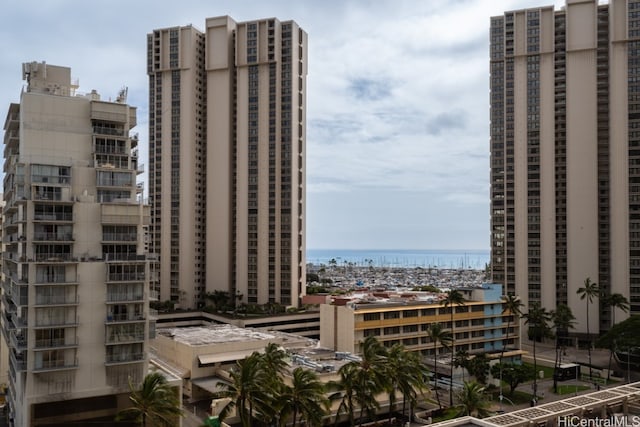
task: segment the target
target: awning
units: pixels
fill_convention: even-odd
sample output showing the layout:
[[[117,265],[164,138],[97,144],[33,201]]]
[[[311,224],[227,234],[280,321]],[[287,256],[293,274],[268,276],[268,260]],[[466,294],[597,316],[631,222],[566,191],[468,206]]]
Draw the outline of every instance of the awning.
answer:
[[[213,393],[217,393],[221,391],[221,390],[218,384],[228,384],[228,382],[218,377],[212,376],[208,377],[205,377],[192,380],[192,384],[197,386],[209,392]]]
[[[207,365],[224,362],[232,362],[243,359],[246,357],[251,355],[255,350],[242,350],[244,351],[229,352],[201,355],[198,356],[199,363],[202,365]]]

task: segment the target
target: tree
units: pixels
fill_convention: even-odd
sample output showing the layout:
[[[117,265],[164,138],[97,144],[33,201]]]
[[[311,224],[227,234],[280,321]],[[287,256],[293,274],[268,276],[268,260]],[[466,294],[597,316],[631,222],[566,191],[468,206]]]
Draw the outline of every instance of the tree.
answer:
[[[279,398],[282,404],[281,416],[284,420],[290,413],[292,424],[297,426],[298,416],[308,424],[312,426],[318,426],[322,425],[323,417],[329,406],[329,401],[325,393],[325,386],[319,379],[316,373],[298,366],[292,373],[292,386],[285,386]]]
[[[484,386],[476,382],[464,382],[462,389],[455,393],[462,411],[461,415],[467,415],[481,418],[489,415],[489,411],[490,403],[486,396]]]
[[[551,313],[551,317],[554,329],[555,329],[556,345],[554,369],[553,382],[553,390],[557,393],[557,374],[561,358],[561,354],[566,343],[565,342],[569,329],[574,328],[575,322],[575,317],[570,308],[565,304],[558,304],[555,311],[554,309]]]
[[[489,360],[486,355],[487,354],[482,353],[476,355],[470,359],[468,366],[469,373],[475,377],[477,382],[482,384],[486,384],[490,368]]]
[[[427,330],[427,335],[433,344],[434,356],[434,367],[433,371],[434,391],[435,392],[439,408],[442,409],[442,405],[438,391],[437,378],[437,348],[438,342],[444,348],[449,348],[452,341],[451,332],[444,329],[440,323],[431,323]]]
[[[359,419],[362,423],[364,413],[371,415],[379,406],[375,396],[389,388],[389,379],[385,374],[386,370],[387,352],[385,347],[373,336],[368,336],[362,344],[361,361],[352,361],[342,366],[338,371],[340,379],[331,383],[331,388],[339,390],[331,397],[341,399],[336,418],[337,423],[338,415],[343,411],[348,412],[350,425],[355,425],[354,413],[356,406],[360,409]]]
[[[503,303],[502,315],[508,314],[507,323],[506,336],[502,346],[499,361],[499,366],[502,366],[504,362],[504,354],[509,342],[509,334],[512,317],[519,318],[522,316],[522,309],[523,305],[518,296],[508,294],[502,296],[502,305]],[[500,372],[499,376],[500,388],[500,402],[502,402],[502,376]]]
[[[336,381],[331,381],[328,385],[330,389],[339,390],[330,396],[330,400],[340,399],[340,403],[336,412],[335,425],[337,426],[340,414],[344,412],[348,415],[350,426],[355,426],[355,419],[354,415],[355,411],[355,396],[357,385],[357,376],[358,368],[356,364],[348,363],[339,368],[338,373],[339,379]]]
[[[610,307],[611,311],[611,318],[610,331],[615,324],[615,313],[616,309],[619,309],[625,313],[628,313],[629,309],[629,302],[626,297],[618,293],[614,293],[609,295],[605,296],[601,299],[601,303],[605,306]],[[614,349],[612,345],[610,348],[610,354],[608,366],[607,383],[610,379],[611,367]]]
[[[512,396],[517,386],[526,381],[533,379],[535,375],[535,369],[530,365],[510,363],[499,363],[491,367],[491,374],[495,377],[501,374],[503,379],[509,386],[509,394]]]
[[[425,381],[428,375],[428,370],[421,361],[418,353],[406,351],[405,347],[401,344],[395,344],[388,350],[385,376],[389,379],[388,385],[389,403],[389,423],[391,423],[391,419],[396,400],[396,391],[399,390],[403,396],[403,403],[402,414],[405,415],[406,409],[406,403],[409,402],[411,408],[417,404],[418,393],[422,394],[427,387]]]
[[[149,421],[152,425],[171,426],[176,425],[177,419],[183,415],[179,399],[176,392],[163,375],[158,372],[153,372],[145,376],[142,383],[139,388],[135,387],[131,380],[129,382],[130,394],[129,399],[133,406],[123,410],[118,413],[116,420],[135,420],[139,422],[141,427],[146,427]]]
[[[455,343],[454,318],[455,306],[463,306],[466,302],[463,295],[460,291],[456,290],[451,290],[447,295],[447,297],[443,300],[445,308],[449,307],[451,310],[450,314],[451,322],[451,334],[452,340],[451,347],[451,351],[450,374],[451,378],[449,391],[450,403],[452,406],[453,402],[453,359],[455,351]]]
[[[591,352],[592,342],[590,330],[589,313],[589,307],[595,298],[598,298],[600,295],[600,290],[598,286],[595,282],[591,282],[590,278],[586,278],[584,282],[584,286],[579,288],[577,292],[581,300],[585,300],[586,304],[586,325],[587,329],[588,351],[589,371],[589,375],[590,381],[592,378],[592,367]]]
[[[465,380],[465,370],[469,370],[469,365],[470,357],[468,351],[464,349],[458,349],[455,354],[454,361],[454,367],[457,368],[459,367],[462,368],[462,375],[463,383]]]
[[[551,317],[550,313],[543,307],[541,307],[539,302],[533,302],[530,307],[528,313],[524,314],[525,324],[529,324],[529,330],[528,332],[529,338],[533,343],[534,371],[537,371],[536,342],[552,335],[549,324]],[[534,376],[533,390],[534,400],[537,400],[537,375]]]
[[[230,383],[220,383],[218,386],[222,388],[217,397],[222,398],[230,398],[231,402],[220,412],[220,419],[223,420],[230,414],[231,409],[235,407],[240,418],[241,423],[243,427],[249,427],[252,423],[255,405],[259,405],[261,401],[266,401],[266,391],[264,387],[271,380],[262,365],[262,354],[255,352],[248,356],[242,360],[237,361],[235,366],[229,373],[230,379]]]

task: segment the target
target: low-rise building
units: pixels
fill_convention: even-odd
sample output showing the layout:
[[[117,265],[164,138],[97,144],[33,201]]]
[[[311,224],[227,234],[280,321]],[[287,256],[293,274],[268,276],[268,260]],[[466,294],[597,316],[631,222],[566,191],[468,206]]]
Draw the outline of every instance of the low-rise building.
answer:
[[[426,333],[431,323],[440,323],[446,329],[452,330],[455,336],[455,351],[465,350],[470,354],[487,353],[498,357],[504,346],[519,350],[508,352],[507,357],[519,356],[520,341],[519,322],[511,313],[503,312],[502,287],[497,284],[485,284],[478,288],[458,289],[463,294],[466,301],[462,306],[446,307],[442,301],[443,294],[434,294],[423,292],[408,292],[396,293],[388,292],[360,294],[349,298],[343,296],[332,304],[320,305],[321,334],[321,346],[335,350],[356,353],[360,352],[362,343],[366,337],[372,335],[388,347],[398,343],[403,344],[409,351],[418,351],[424,356],[432,357],[442,354],[449,354],[450,350],[443,347],[441,343],[433,344]],[[454,309],[452,326],[450,313]],[[507,325],[509,329],[507,338]]]

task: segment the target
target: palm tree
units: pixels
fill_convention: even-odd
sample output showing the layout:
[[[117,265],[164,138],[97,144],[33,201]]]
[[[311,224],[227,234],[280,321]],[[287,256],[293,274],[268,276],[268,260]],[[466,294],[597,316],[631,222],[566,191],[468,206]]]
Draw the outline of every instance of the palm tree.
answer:
[[[350,426],[355,426],[355,419],[354,415],[355,411],[355,397],[357,385],[357,381],[358,365],[351,363],[347,363],[339,368],[338,372],[339,380],[328,382],[328,387],[339,391],[330,396],[331,400],[338,398],[340,399],[340,403],[336,412],[335,425],[337,426],[340,414],[344,412],[348,414]]]
[[[553,381],[553,388],[554,392],[557,392],[557,374],[561,358],[561,354],[564,342],[563,341],[568,334],[568,330],[574,328],[575,324],[575,317],[570,308],[565,304],[559,304],[555,310],[551,312],[551,317],[554,329],[555,329],[556,343],[556,350]]]
[[[360,420],[361,424],[365,410],[369,415],[380,406],[375,398],[376,394],[381,392],[388,387],[389,378],[385,376],[385,367],[387,359],[387,349],[373,336],[367,336],[362,344],[361,361],[354,361],[359,367],[358,375],[359,379],[356,389],[356,398],[360,407]]]
[[[589,321],[589,307],[595,298],[598,298],[600,295],[600,290],[598,286],[595,282],[591,282],[590,278],[586,278],[584,282],[584,286],[579,288],[576,293],[580,296],[580,299],[586,301],[586,325],[587,329],[588,349],[589,371],[589,375],[590,381],[592,378],[591,348],[592,346]]]
[[[451,310],[451,335],[452,339],[451,348],[450,376],[450,386],[449,390],[450,404],[453,405],[453,361],[455,350],[454,316],[455,306],[463,306],[466,301],[463,295],[460,291],[456,290],[451,290],[446,297],[443,302],[445,308],[449,307]]]
[[[465,380],[465,370],[468,370],[469,366],[469,354],[467,350],[463,349],[458,349],[455,354],[454,361],[454,367],[459,368],[457,367],[462,367],[462,377],[463,383]]]
[[[457,398],[462,409],[462,415],[467,415],[481,418],[489,415],[489,410],[490,403],[485,394],[485,387],[474,381],[472,382],[464,382],[461,390],[457,392]]]
[[[442,409],[437,383],[437,346],[439,342],[443,348],[449,348],[452,341],[451,332],[444,329],[440,323],[431,323],[427,330],[427,335],[433,344],[434,354],[434,367],[433,371],[434,391],[435,392],[439,408]]]
[[[502,296],[503,307],[502,312],[502,316],[506,313],[508,314],[507,321],[506,336],[502,346],[499,362],[501,368],[503,365],[503,360],[504,354],[509,342],[509,334],[512,316],[519,319],[522,315],[522,310],[523,305],[518,296],[508,294]],[[499,380],[500,384],[500,404],[502,404],[502,371],[500,371],[500,376]]]
[[[172,426],[177,424],[177,419],[183,415],[180,402],[176,392],[163,375],[158,372],[153,372],[145,376],[140,388],[136,388],[130,379],[129,383],[130,393],[129,398],[133,406],[123,410],[118,413],[116,420],[120,420],[133,419],[140,422],[140,427],[146,427],[148,421],[155,425]]]
[[[417,404],[417,398],[418,392],[423,393],[427,386],[425,380],[428,375],[428,370],[421,361],[418,353],[407,351],[402,344],[395,344],[389,350],[387,356],[386,372],[385,374],[389,380],[388,386],[389,400],[389,423],[391,423],[391,419],[396,400],[396,391],[398,390],[402,393],[403,399],[403,403],[402,414],[405,415],[406,409],[406,403],[409,402],[411,407]]]
[[[269,380],[273,380],[266,373],[262,366],[262,355],[254,351],[254,353],[242,360],[237,361],[235,366],[229,373],[231,383],[221,383],[217,385],[223,389],[216,397],[223,398],[230,398],[231,402],[220,412],[220,419],[223,420],[230,414],[231,409],[235,407],[243,427],[248,427],[251,425],[254,412],[254,405],[266,400],[264,386],[265,384],[269,384]]]
[[[528,313],[524,314],[522,318],[525,318],[525,324],[529,324],[529,337],[533,342],[534,372],[535,370],[536,374],[534,377],[533,392],[534,396],[533,397],[534,401],[537,401],[537,368],[536,345],[536,341],[551,335],[549,326],[550,314],[544,307],[541,307],[539,302],[533,302],[530,307]]]
[[[329,401],[325,394],[325,386],[319,379],[315,372],[299,367],[292,372],[292,383],[291,387],[285,386],[283,391],[278,398],[283,404],[281,415],[283,419],[290,414],[292,425],[295,426],[299,415],[301,420],[312,426],[318,426],[322,425],[323,417],[329,406]]]
[[[629,302],[626,297],[619,293],[615,293],[602,297],[601,301],[603,304],[611,308],[611,319],[610,330],[615,324],[615,313],[616,309],[619,309],[625,313],[628,313],[629,309]],[[610,378],[611,366],[613,354],[613,346],[610,346],[610,354],[608,367],[607,382],[609,382]]]
[[[332,397],[338,396],[341,400],[336,419],[337,423],[339,413],[346,411],[349,415],[350,425],[355,425],[354,414],[356,404],[360,410],[359,418],[361,423],[365,411],[371,415],[375,409],[379,408],[379,404],[375,398],[376,394],[380,393],[389,388],[389,379],[385,374],[387,355],[386,348],[373,336],[368,336],[362,344],[361,357],[359,361],[354,360],[342,366],[338,372],[340,379],[331,383],[331,387],[340,391]]]

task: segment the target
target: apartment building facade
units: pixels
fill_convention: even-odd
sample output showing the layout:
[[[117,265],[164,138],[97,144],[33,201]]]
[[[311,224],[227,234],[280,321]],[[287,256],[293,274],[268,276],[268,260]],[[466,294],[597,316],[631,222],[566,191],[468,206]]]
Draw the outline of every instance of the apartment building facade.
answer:
[[[591,333],[608,329],[613,315],[609,307],[600,307],[598,297],[589,309],[577,293],[587,278],[596,283],[605,294],[620,293],[631,302],[631,314],[640,314],[640,146],[640,2],[633,0],[612,0],[604,5],[595,0],[569,0],[559,11],[550,6],[513,11],[491,18],[490,68],[491,220],[491,265],[493,282],[504,284],[507,293],[518,295],[526,307],[535,301],[550,310],[562,302],[570,307],[577,319],[575,333],[582,337],[587,331],[587,317]],[[615,321],[622,320],[628,315],[617,309]]]
[[[297,307],[305,285],[305,187],[307,34],[294,22],[268,19],[238,23],[226,16],[207,19],[204,32],[191,26],[157,29],[148,35],[149,115],[149,195],[152,208],[151,249],[159,255],[159,299],[174,301],[184,308],[193,308],[203,304],[206,292],[227,291],[240,302],[259,304],[274,302]]]
[[[4,191],[2,311],[2,334],[9,351],[9,377],[8,410],[14,426],[63,425],[70,421],[112,421],[118,410],[128,406],[129,381],[140,382],[146,373],[148,338],[150,331],[148,300],[148,265],[142,236],[149,221],[149,210],[138,197],[137,175],[142,171],[137,158],[137,138],[129,133],[136,124],[136,108],[126,104],[126,90],[122,91],[115,102],[103,102],[95,91],[87,95],[76,95],[69,68],[34,62],[23,64],[23,78],[27,84],[18,103],[10,104],[4,127]]]
[[[453,307],[445,307],[442,302],[408,298],[404,296],[393,298],[355,300],[344,305],[324,304],[320,305],[320,342],[322,347],[340,351],[358,354],[366,337],[375,336],[383,345],[390,347],[396,344],[403,344],[408,351],[415,351],[429,359],[450,354],[451,349],[440,344],[431,342],[426,331],[432,323],[440,323],[445,330],[450,330],[455,337],[455,352],[462,350],[472,354],[486,353],[491,357],[499,357],[503,348],[510,350],[505,357],[511,358],[520,356],[519,320],[507,311],[503,312],[502,285],[486,284],[481,288],[462,290],[466,301],[463,305]],[[450,317],[453,309],[453,325]]]

